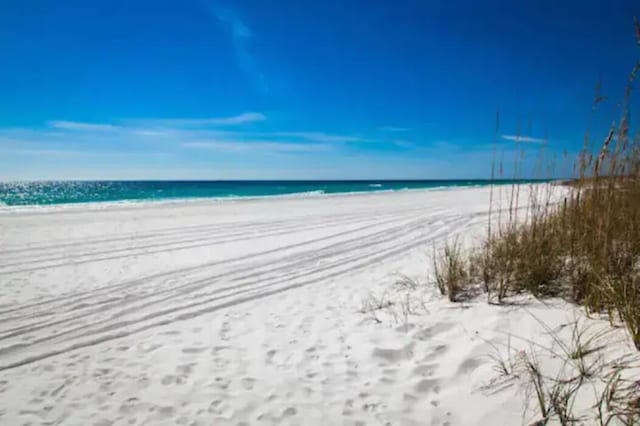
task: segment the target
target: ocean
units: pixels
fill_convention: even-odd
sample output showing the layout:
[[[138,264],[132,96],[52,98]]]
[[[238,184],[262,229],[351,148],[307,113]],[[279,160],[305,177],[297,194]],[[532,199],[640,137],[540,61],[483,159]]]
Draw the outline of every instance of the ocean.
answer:
[[[495,184],[503,184],[543,182],[539,180],[501,180],[497,181],[481,180],[351,180],[341,181],[330,181],[48,181],[26,182],[0,182],[0,205],[11,206],[46,205],[79,203],[176,200],[180,199],[231,198],[277,196],[296,196],[384,191],[394,191],[418,189],[484,186]]]

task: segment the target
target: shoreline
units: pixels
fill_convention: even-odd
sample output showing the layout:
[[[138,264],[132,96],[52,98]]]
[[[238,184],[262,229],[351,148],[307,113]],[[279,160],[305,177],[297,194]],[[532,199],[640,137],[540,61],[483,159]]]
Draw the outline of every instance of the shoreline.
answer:
[[[309,184],[313,183],[322,184],[344,184],[367,183],[367,188],[355,190],[327,190],[327,188],[307,189],[299,191],[256,195],[239,195],[230,193],[226,195],[206,195],[154,197],[130,198],[107,200],[66,201],[56,202],[21,204],[8,204],[0,199],[0,211],[15,209],[66,207],[104,205],[155,203],[164,204],[187,202],[217,202],[231,200],[248,200],[268,198],[284,198],[311,197],[393,192],[455,189],[460,188],[474,188],[510,186],[514,184],[523,185],[539,185],[553,182],[546,180],[526,180],[516,181],[508,179],[485,180],[467,179],[454,180],[412,181],[397,180],[365,181],[246,181],[205,181],[201,182],[177,181],[177,183],[201,183],[207,184],[252,183],[274,184],[281,183]],[[443,184],[435,186],[388,188],[384,188],[384,184],[396,184],[398,183],[424,183]],[[135,181],[103,181],[106,183],[139,183]],[[142,181],[141,183],[176,183],[172,181]],[[98,183],[102,181],[67,181],[73,183]],[[24,182],[24,184],[31,184],[40,182]],[[53,181],[41,183],[57,183]],[[455,182],[457,184],[446,184]]]
[[[284,194],[249,196],[199,197],[151,199],[137,199],[106,201],[94,201],[67,203],[45,204],[13,205],[0,204],[0,213],[40,212],[74,210],[96,210],[124,208],[142,208],[156,206],[207,205],[215,205],[221,203],[233,203],[242,202],[297,199],[317,199],[359,196],[365,196],[375,194],[427,192],[459,190],[491,187],[491,185],[471,185],[467,186],[445,186],[425,188],[383,189],[377,190],[325,193],[320,190],[315,191]]]

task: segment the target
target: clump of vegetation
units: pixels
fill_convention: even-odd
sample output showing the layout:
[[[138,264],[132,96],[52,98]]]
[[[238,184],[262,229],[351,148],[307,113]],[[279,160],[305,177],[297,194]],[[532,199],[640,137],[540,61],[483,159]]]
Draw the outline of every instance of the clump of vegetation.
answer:
[[[409,276],[403,275],[398,275],[392,285],[385,289],[380,295],[370,294],[363,300],[360,312],[367,315],[369,319],[378,324],[383,323],[385,318],[404,325],[408,328],[409,318],[412,316],[428,312],[424,304],[419,295],[421,289],[426,288],[426,286],[421,286],[419,282]]]
[[[582,154],[574,164],[574,179],[569,182],[564,196],[559,199],[551,185],[530,187],[527,212],[520,211],[521,185],[514,185],[508,198],[508,209],[499,209],[490,214],[488,235],[480,248],[470,256],[462,256],[458,244],[445,246],[441,254],[434,256],[436,283],[440,291],[455,302],[466,286],[481,282],[491,302],[503,303],[510,295],[526,292],[538,297],[561,297],[584,306],[589,314],[607,314],[612,323],[620,321],[625,325],[636,347],[640,351],[640,133],[633,136],[630,127],[630,105],[632,87],[640,68],[640,61],[632,69],[626,87],[620,120],[613,123],[599,146],[593,147],[587,136]],[[636,32],[640,46],[640,25],[636,19]],[[595,106],[604,98],[596,93]]]
[[[523,186],[515,184],[509,189],[504,207],[501,195],[498,208],[493,207],[495,196],[492,188],[487,234],[480,246],[465,254],[457,242],[434,253],[435,285],[452,301],[461,301],[461,295],[480,288],[487,294],[489,303],[507,303],[511,297],[525,292],[539,298],[559,297],[583,306],[588,315],[603,315],[613,324],[623,324],[636,348],[640,351],[640,134],[631,132],[630,107],[632,86],[640,70],[640,61],[632,69],[627,82],[620,119],[609,127],[603,140],[593,144],[587,136],[582,151],[573,165],[573,179],[557,184]],[[596,333],[576,321],[569,336],[557,337],[556,331],[546,328],[548,335],[555,336],[553,347],[546,348],[532,341],[530,350],[513,351],[509,342],[506,356],[494,345],[495,353],[491,355],[498,378],[489,386],[502,388],[518,381],[525,385],[531,405],[527,415],[535,425],[558,424],[640,425],[640,354],[611,360],[606,353],[607,331]],[[516,154],[514,179],[521,165],[522,157]],[[594,107],[604,101],[597,86]],[[640,46],[640,24],[635,20],[637,42]],[[538,171],[543,169],[541,159]]]
[[[434,271],[435,281],[438,289],[442,295],[447,295],[452,302],[458,301],[460,293],[464,289],[469,277],[468,270],[468,266],[466,260],[463,256],[460,245],[457,241],[450,243],[446,243],[440,256],[434,246]]]
[[[605,343],[611,339],[611,329],[594,330],[577,319],[565,330],[570,332],[570,336],[562,336],[539,321],[553,339],[553,344],[550,348],[531,341],[529,350],[512,351],[509,345],[506,356],[495,346],[496,354],[491,356],[500,381],[492,383],[487,390],[510,378],[510,384],[518,382],[523,385],[529,400],[525,414],[527,424],[539,426],[550,424],[571,425],[640,425],[640,387],[635,379],[640,365],[640,355],[616,358],[607,353]]]

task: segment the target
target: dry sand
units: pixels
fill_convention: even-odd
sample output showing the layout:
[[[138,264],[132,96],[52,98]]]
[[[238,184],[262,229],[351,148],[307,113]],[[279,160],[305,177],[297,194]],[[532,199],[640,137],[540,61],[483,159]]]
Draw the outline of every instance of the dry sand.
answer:
[[[428,281],[432,245],[458,236],[470,244],[483,234],[487,222],[489,189],[477,188],[292,198],[58,207],[39,209],[5,209],[0,215],[0,424],[131,425],[135,424],[226,425],[266,424],[345,425],[521,425],[526,393],[515,383],[497,383],[494,365],[488,355],[508,341],[516,348],[528,348],[526,341],[551,342],[539,318],[553,328],[568,323],[581,311],[557,301],[549,305],[533,302],[525,308],[491,306],[480,300],[463,306],[451,304],[436,295]],[[423,284],[419,306],[380,313],[385,319],[380,323],[360,311],[371,294],[387,298],[399,273]]]

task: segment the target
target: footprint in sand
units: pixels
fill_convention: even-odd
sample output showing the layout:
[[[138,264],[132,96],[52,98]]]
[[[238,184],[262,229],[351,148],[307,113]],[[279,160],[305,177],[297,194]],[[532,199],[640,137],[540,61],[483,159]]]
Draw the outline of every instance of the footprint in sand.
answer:
[[[166,386],[169,385],[174,384],[172,383],[176,382],[176,376],[172,375],[165,375],[161,380],[161,384]]]
[[[392,376],[396,375],[398,370],[394,368],[386,368],[382,370],[382,374],[388,376]]]
[[[397,349],[383,348],[375,347],[372,354],[374,358],[380,358],[388,362],[396,362],[413,358],[413,350],[415,344],[411,343],[403,347]]]
[[[470,359],[466,359],[459,367],[458,370],[458,374],[467,374],[471,373],[477,368],[484,363],[481,359],[475,358],[468,358]]]
[[[111,405],[109,404],[103,404],[98,407],[99,411],[110,411],[111,409]]]
[[[376,412],[381,404],[382,403],[377,402],[375,403],[364,403],[362,407],[363,411],[368,412]]]
[[[166,418],[171,417],[174,415],[175,411],[174,407],[170,406],[165,406],[161,407],[157,410],[159,415]]]
[[[164,345],[160,344],[150,344],[142,343],[137,345],[137,349],[139,352],[146,353],[150,353],[162,347]]]
[[[353,413],[353,409],[354,401],[350,399],[349,399],[345,401],[344,407],[342,413],[343,416],[351,416]]]
[[[265,362],[268,364],[272,364],[273,363],[273,359],[277,352],[277,351],[272,349],[268,351],[267,350],[265,359],[266,358]]]
[[[230,332],[231,328],[230,324],[228,321],[224,321],[222,325],[220,330],[219,335],[222,340],[226,341],[229,339],[228,334]]]
[[[355,380],[359,377],[359,374],[357,370],[347,370],[346,375],[347,373],[347,381],[349,382]]]
[[[215,400],[211,402],[208,408],[208,412],[211,413],[216,413],[219,405],[222,403],[222,400]]]
[[[218,401],[213,401],[209,407],[209,412],[217,415],[220,419],[218,420],[223,420],[227,421],[235,416],[235,411],[227,402],[216,400]],[[209,424],[219,424],[215,419]]]
[[[425,376],[429,377],[434,375],[435,372],[439,366],[438,364],[423,364],[416,366],[412,371],[412,377],[417,376]]]
[[[138,407],[140,403],[140,402],[139,398],[132,397],[122,402],[119,408],[120,413],[125,414],[130,414],[134,412]]]
[[[257,380],[251,377],[246,377],[248,378],[243,378],[241,381],[242,387],[246,390],[252,390],[254,387],[256,381]]]
[[[407,393],[406,392],[403,396],[403,400],[407,402],[414,402],[418,400],[419,399],[415,396],[411,394]]]
[[[297,414],[297,412],[296,408],[292,407],[288,407],[283,411],[283,415],[284,417],[288,417],[293,416]]]
[[[447,351],[448,347],[448,346],[444,344],[436,346],[430,353],[428,353],[423,359],[423,361],[430,361],[442,355]]]
[[[218,346],[214,346],[211,350],[211,354],[214,355],[218,354],[219,352],[224,351],[230,349],[230,346],[222,345]]]
[[[98,368],[93,371],[92,375],[94,378],[98,378],[102,376],[106,376],[110,374],[111,373],[111,369],[107,368]]]
[[[425,340],[429,340],[435,337],[452,329],[456,324],[452,322],[440,322],[431,326],[417,331],[413,336],[415,339],[424,341]]]
[[[223,377],[216,377],[214,386],[215,386],[221,389],[222,390],[227,390],[231,382],[230,381],[230,380],[222,378]]]
[[[305,358],[307,359],[314,360],[314,361],[319,359],[320,357],[317,352],[317,348],[315,346],[311,346],[305,350]]]
[[[151,380],[149,377],[143,376],[136,381],[136,382],[140,389],[144,389],[150,386],[151,382]]]
[[[180,365],[176,367],[176,372],[180,375],[184,377],[188,376],[192,373],[193,369],[196,364],[194,363],[190,363],[186,364]]]
[[[416,327],[416,325],[411,323],[407,323],[399,326],[395,328],[395,331],[399,332],[406,333],[412,330]]]
[[[436,394],[440,393],[440,380],[436,379],[422,379],[416,384],[414,388],[416,392],[423,393],[428,393],[432,392]]]
[[[395,382],[396,381],[392,379],[384,376],[378,380],[378,384],[379,383],[383,385],[387,385],[391,384]]]
[[[203,352],[207,350],[209,348],[205,347],[187,347],[182,349],[182,353],[187,354],[198,354]]]

